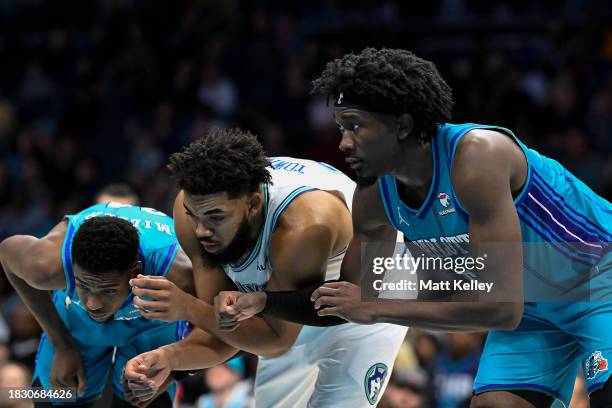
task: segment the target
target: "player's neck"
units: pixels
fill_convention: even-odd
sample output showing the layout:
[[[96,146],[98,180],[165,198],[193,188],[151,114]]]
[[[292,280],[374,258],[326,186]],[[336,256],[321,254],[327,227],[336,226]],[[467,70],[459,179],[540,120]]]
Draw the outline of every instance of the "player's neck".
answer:
[[[411,145],[401,150],[401,157],[398,161],[397,170],[392,173],[404,191],[416,193],[423,192],[423,196],[427,193],[432,182],[434,164],[432,154],[432,147],[431,142],[423,145]]]

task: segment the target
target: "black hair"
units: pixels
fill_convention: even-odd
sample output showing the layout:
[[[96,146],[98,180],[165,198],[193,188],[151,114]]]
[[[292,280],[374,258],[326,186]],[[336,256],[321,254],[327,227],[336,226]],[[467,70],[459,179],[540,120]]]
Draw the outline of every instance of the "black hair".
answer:
[[[129,221],[113,216],[97,216],[84,221],[75,234],[72,243],[72,261],[89,273],[126,272],[136,262],[139,248],[139,238],[137,230]]]
[[[252,133],[237,128],[212,130],[207,135],[172,155],[168,167],[180,188],[191,194],[204,195],[225,192],[231,197],[244,193],[257,191],[260,183],[271,183],[271,175],[267,167],[271,166],[260,143]]]
[[[373,101],[385,100],[402,112],[410,114],[413,118],[416,133],[422,142],[428,142],[435,133],[437,125],[447,122],[451,119],[453,103],[452,91],[441,76],[433,63],[418,57],[409,51],[400,49],[384,49],[366,48],[358,54],[348,54],[327,64],[320,77],[313,82],[313,92],[334,98],[343,92]]]

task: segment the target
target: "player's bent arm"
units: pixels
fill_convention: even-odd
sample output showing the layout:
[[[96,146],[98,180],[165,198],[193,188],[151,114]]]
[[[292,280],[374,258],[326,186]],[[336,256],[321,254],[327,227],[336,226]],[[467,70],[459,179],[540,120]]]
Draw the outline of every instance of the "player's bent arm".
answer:
[[[178,342],[161,347],[161,349],[167,354],[170,367],[172,371],[177,371],[196,370],[215,366],[224,362],[236,354],[238,350],[206,332],[196,328],[184,339]]]
[[[49,290],[64,290],[66,286],[61,255],[61,249],[66,230],[66,223],[62,222],[57,225],[44,237],[40,239],[31,236],[17,235],[5,239],[0,245],[0,261],[7,278],[43,329],[56,349],[69,348],[74,347],[73,339],[60,318],[53,304]]]
[[[377,184],[371,186],[357,189],[354,194],[352,219],[351,223],[355,232],[351,239],[342,263],[340,280],[345,280],[359,284],[362,278],[361,255],[362,242],[368,242],[367,249],[369,253],[370,261],[376,255],[392,255],[395,248],[397,233],[387,222],[384,208],[380,201]],[[293,291],[266,291],[264,314],[290,321],[313,326],[330,326],[346,323],[345,319],[335,316],[319,316],[313,306],[311,298],[314,291],[320,287],[322,275],[314,285],[300,287]],[[330,218],[327,222],[331,224],[338,223],[338,216],[330,213]],[[313,273],[293,268],[295,272],[307,276]],[[299,246],[296,254],[301,263],[304,258],[299,252]],[[334,210],[345,212],[348,218],[347,208],[338,208]],[[345,235],[339,239],[343,242],[351,234]],[[312,242],[320,241],[321,237],[316,237]],[[342,224],[335,227],[342,228]],[[371,280],[372,276],[366,276]],[[348,219],[343,222],[348,223]]]
[[[220,266],[203,257],[200,244],[187,218],[183,205],[183,195],[181,191],[175,200],[174,211],[175,228],[179,243],[193,264],[193,272],[197,297],[190,297],[190,303],[185,308],[188,313],[185,320],[189,320],[195,326],[207,332],[228,345],[240,350],[244,350],[257,355],[268,357],[280,355],[288,349],[290,340],[283,341],[287,332],[275,330],[264,318],[254,317],[244,322],[233,332],[224,331],[219,329],[213,306],[215,296],[222,291],[235,291],[236,288]]]
[[[494,281],[497,289],[509,293],[517,294],[513,301],[465,302],[420,302],[390,301],[374,305],[375,321],[394,323],[445,331],[464,331],[490,329],[512,330],[516,328],[522,317],[523,306],[522,295],[522,259],[520,226],[510,187],[510,179],[512,172],[513,151],[511,146],[499,145],[486,139],[476,138],[460,142],[453,168],[453,182],[457,196],[469,214],[470,251],[474,254],[483,249],[486,243],[504,243],[504,251],[497,251],[494,257],[489,257],[484,270],[481,272],[483,280]],[[476,168],[475,162],[480,163]]]
[[[523,312],[523,264],[521,231],[518,215],[512,194],[512,180],[521,172],[519,168],[526,165],[526,160],[519,148],[509,137],[493,132],[483,134],[479,131],[465,136],[458,145],[456,157],[454,161],[452,178],[456,194],[469,214],[470,253],[473,257],[481,255],[483,251],[494,250],[493,256],[488,257],[482,278],[496,284],[497,292],[516,294],[509,301],[499,302],[490,302],[495,306],[493,315],[505,328],[515,328],[520,322]],[[522,177],[516,185],[524,184]],[[480,166],[473,166],[476,161]]]
[[[188,337],[180,341],[141,354],[129,360],[125,366],[123,386],[128,388],[128,392],[142,401],[152,400],[162,393],[175,379],[177,375],[182,378],[182,371],[195,371],[217,365],[222,363],[236,354],[238,350],[226,344],[202,330],[195,328]]]

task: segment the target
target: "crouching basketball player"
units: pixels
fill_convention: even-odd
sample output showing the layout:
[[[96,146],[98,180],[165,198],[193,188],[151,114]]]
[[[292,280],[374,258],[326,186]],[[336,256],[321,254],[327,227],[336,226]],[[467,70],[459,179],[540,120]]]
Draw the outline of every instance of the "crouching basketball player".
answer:
[[[364,326],[348,323],[330,327],[313,327],[307,317],[299,324],[268,317],[254,317],[235,325],[219,326],[212,306],[215,296],[222,291],[285,291],[313,285],[339,277],[341,263],[352,236],[350,211],[355,184],[345,175],[327,164],[286,157],[266,158],[260,144],[252,134],[236,129],[215,131],[171,157],[170,167],[181,189],[174,206],[175,226],[179,240],[193,264],[198,298],[189,295],[164,279],[138,278],[132,280],[137,305],[148,311],[143,314],[153,319],[188,320],[206,332],[197,332],[185,340],[136,357],[126,365],[126,375],[136,393],[152,384],[154,390],[165,378],[159,373],[207,367],[219,363],[219,354],[211,342],[216,338],[236,348],[259,355],[255,391],[256,405],[263,407],[368,407],[376,405],[384,389],[395,358],[407,329],[391,324]],[[153,300],[141,300],[142,295]]]
[[[134,306],[128,281],[139,274],[165,276],[190,292],[193,281],[191,264],[177,243],[171,218],[156,210],[110,202],[93,206],[75,215],[66,217],[41,239],[30,236],[18,235],[7,238],[0,245],[0,260],[7,277],[44,330],[36,359],[33,386],[47,389],[72,387],[76,394],[69,404],[89,408],[103,393],[109,372],[112,376],[115,395],[112,407],[131,406],[125,400],[142,405],[135,397],[122,391],[121,378],[126,361],[141,353],[178,340],[183,335],[184,322],[169,323],[145,319]],[[149,407],[171,407],[174,389],[169,380],[157,392]],[[63,401],[55,400],[56,405]],[[48,406],[43,403],[36,406]]]

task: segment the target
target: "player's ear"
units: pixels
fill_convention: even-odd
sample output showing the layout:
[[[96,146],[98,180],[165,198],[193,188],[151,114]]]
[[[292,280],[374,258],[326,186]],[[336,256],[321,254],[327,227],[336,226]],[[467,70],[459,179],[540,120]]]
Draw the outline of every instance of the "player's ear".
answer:
[[[397,118],[396,127],[397,125],[397,138],[400,143],[404,142],[412,132],[414,128],[414,121],[413,116],[407,113],[404,113]]]
[[[141,261],[137,260],[132,266],[130,270],[130,279],[135,278],[136,278],[138,274],[142,274],[143,272],[143,265]]]
[[[247,197],[248,215],[251,217],[259,212],[263,205],[263,195],[258,191],[256,192],[250,192]]]

